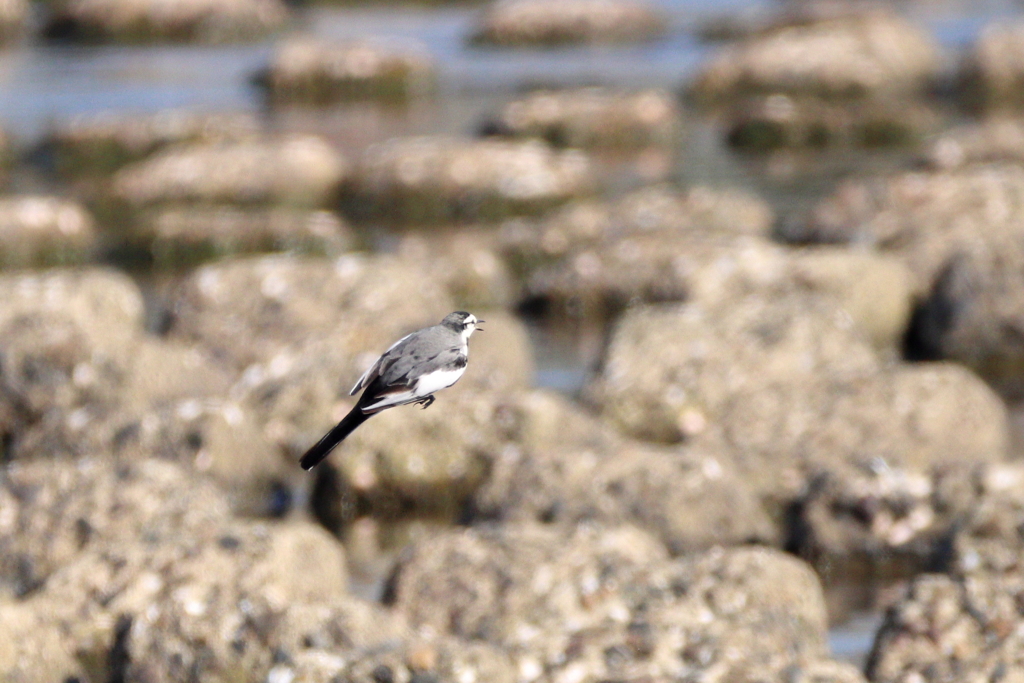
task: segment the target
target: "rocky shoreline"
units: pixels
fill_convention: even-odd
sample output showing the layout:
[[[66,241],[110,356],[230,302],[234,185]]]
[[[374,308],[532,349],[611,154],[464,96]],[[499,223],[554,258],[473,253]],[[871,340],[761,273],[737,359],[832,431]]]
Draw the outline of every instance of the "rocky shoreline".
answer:
[[[1012,108],[1018,74],[1014,26],[992,26],[955,64],[917,23],[878,5],[824,3],[707,30],[727,37],[683,88],[543,87],[508,95],[464,132],[368,129],[360,146],[336,131],[287,126],[284,111],[397,106],[403,126],[435,92],[445,60],[379,42],[283,37],[260,80],[265,113],[102,114],[55,122],[38,148],[0,139],[0,681],[357,683],[755,683],[965,683],[1016,680],[1023,655],[1021,395],[1024,384],[1024,123]],[[403,407],[377,416],[310,475],[297,469],[296,458],[353,405],[347,391],[377,354],[403,335],[461,308],[488,320],[463,379],[426,411]],[[271,3],[195,0],[162,14],[158,0],[69,0],[38,11],[81,40],[241,40],[280,29],[303,10]],[[576,0],[556,8],[529,0],[504,0],[480,11],[472,51],[655,42],[673,27],[657,9],[624,0]],[[800,211],[743,183],[680,183],[696,131],[714,130],[718,144],[777,169],[808,155],[877,154],[905,145],[899,164],[832,182]],[[538,328],[550,320],[597,329],[577,396],[537,386]],[[886,610],[863,671],[829,652],[828,628],[860,610]],[[643,166],[652,154],[669,161],[658,182],[625,181],[607,170],[621,158]],[[964,115],[952,126],[941,97],[954,98]]]

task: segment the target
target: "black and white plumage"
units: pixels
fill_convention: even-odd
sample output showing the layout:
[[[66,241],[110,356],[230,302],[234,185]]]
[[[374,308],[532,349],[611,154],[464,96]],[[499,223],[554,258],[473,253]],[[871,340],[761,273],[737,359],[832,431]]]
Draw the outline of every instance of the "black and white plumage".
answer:
[[[391,407],[413,403],[421,404],[425,409],[435,400],[433,394],[442,389],[452,386],[464,373],[468,360],[468,339],[483,321],[464,311],[457,311],[448,315],[438,324],[409,334],[392,345],[363,375],[351,390],[350,395],[363,391],[354,408],[333,428],[303,455],[299,462],[303,469],[308,470],[316,466],[344,439],[371,416]]]

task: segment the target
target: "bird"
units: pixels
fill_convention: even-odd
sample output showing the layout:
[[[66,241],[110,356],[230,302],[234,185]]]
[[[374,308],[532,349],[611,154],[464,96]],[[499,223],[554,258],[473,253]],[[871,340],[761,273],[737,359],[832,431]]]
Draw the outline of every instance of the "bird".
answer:
[[[350,395],[363,391],[356,404],[347,415],[304,454],[299,461],[301,468],[308,471],[324,460],[333,449],[370,417],[386,409],[407,404],[420,404],[424,410],[434,402],[434,393],[455,384],[465,371],[468,360],[468,340],[475,331],[484,331],[477,326],[484,321],[465,311],[456,311],[447,315],[439,324],[424,328],[402,337],[389,348],[369,367],[352,388]]]

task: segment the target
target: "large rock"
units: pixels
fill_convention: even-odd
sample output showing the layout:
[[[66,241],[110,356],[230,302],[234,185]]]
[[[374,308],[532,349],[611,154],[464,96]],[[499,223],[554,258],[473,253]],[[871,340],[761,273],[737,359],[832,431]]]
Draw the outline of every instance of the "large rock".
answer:
[[[885,370],[846,314],[825,297],[804,294],[765,299],[754,295],[735,301],[725,310],[694,304],[642,308],[629,312],[616,327],[599,380],[589,390],[606,415],[629,434],[660,441],[692,440],[721,450],[754,478],[763,494],[785,501],[795,493],[809,468],[830,463],[866,463],[878,457],[894,465],[926,466],[945,461],[983,462],[1004,457],[1008,446],[1006,406],[975,376],[957,367]]]
[[[424,95],[432,89],[435,78],[435,67],[427,51],[365,41],[346,43],[330,43],[310,37],[297,37],[289,40],[278,46],[267,69],[260,77],[273,101],[280,103],[296,102],[322,105],[351,99],[372,98],[399,100]]]
[[[950,358],[967,364],[1007,394],[1020,393],[1024,348],[1017,330],[1024,326],[1024,300],[1017,285],[1024,270],[1024,224],[1019,207],[1024,203],[1024,169],[1017,165],[976,165],[948,172],[909,173],[893,178],[844,185],[817,207],[806,231],[812,240],[865,243],[898,256],[911,268],[915,292],[923,299],[911,332],[912,351],[926,358]]]
[[[72,451],[86,426],[114,411],[129,365],[142,334],[143,305],[140,290],[125,276],[99,269],[82,270],[54,270],[26,275],[10,275],[0,278],[0,295],[6,303],[0,315],[0,341],[3,351],[0,397],[2,430],[6,437],[6,457]],[[46,436],[47,448],[27,437],[29,429]]]
[[[491,120],[484,124],[484,129],[490,133],[514,137],[535,137],[543,139],[552,145],[561,147],[630,148],[672,145],[678,141],[682,124],[680,107],[673,96],[661,90],[617,91],[605,88],[592,87],[559,91],[539,91],[509,103]]]
[[[556,151],[539,141],[465,140],[439,137],[397,138],[369,147],[357,166],[343,202],[349,214],[359,218],[380,218],[400,222],[440,222],[458,219],[483,220],[502,218],[511,214],[534,213],[593,191],[594,177],[588,157],[578,150]]]
[[[157,0],[61,0],[51,9],[44,31],[51,38],[91,42],[119,41],[126,42],[174,41],[219,43],[256,39],[280,27],[288,17],[287,6],[279,0],[193,0],[168,3]]]
[[[49,460],[13,464],[5,468],[0,486],[0,585],[5,593],[20,597],[43,588],[52,572],[68,565],[87,551],[124,540],[145,537],[168,540],[183,537],[206,537],[231,517],[228,499],[222,491],[210,482],[180,467],[154,459],[128,464],[116,464],[108,458],[85,458],[75,463]]]
[[[229,680],[252,676],[266,679],[276,656],[289,656],[302,636],[289,626],[289,613],[304,611],[306,634],[329,633],[333,623],[337,639],[346,645],[376,636],[373,632],[353,634],[344,622],[347,613],[355,612],[347,595],[343,548],[327,533],[314,525],[295,523],[274,525],[230,522],[211,526],[204,534],[169,537],[131,537],[93,547],[49,577],[46,586],[25,604],[45,617],[48,627],[64,634],[63,645],[73,652],[91,680],[114,678],[129,681]]]
[[[964,64],[961,78],[968,98],[978,105],[997,108],[1001,106],[1019,107],[1024,101],[1021,96],[1021,85],[1024,81],[1024,24],[1018,21],[997,21],[985,27]]]
[[[978,681],[995,679],[1014,680],[1024,660],[1024,644],[1021,640],[1021,616],[1017,605],[1024,596],[1024,586],[1018,577],[1008,580],[986,575],[963,580],[942,575],[924,574],[913,582],[905,599],[890,610],[877,634],[866,672],[870,680],[885,683],[913,680],[929,683],[941,681]]]
[[[113,195],[134,208],[158,204],[176,203],[281,204],[297,206],[322,206],[331,202],[348,173],[348,165],[344,158],[325,141],[319,137],[295,135],[261,141],[190,145],[168,149],[149,158],[124,167],[113,178]]]
[[[389,600],[408,617],[411,625],[503,645],[512,655],[523,679],[543,681],[665,678],[716,673],[728,679],[743,680],[744,674],[777,675],[788,666],[796,670],[825,656],[825,616],[821,590],[812,571],[798,560],[764,549],[714,550],[679,562],[667,562],[661,547],[629,527],[577,531],[568,535],[548,528],[527,525],[454,531],[411,547],[400,561],[390,588]]]
[[[676,555],[720,544],[729,545],[755,541],[769,543],[778,541],[776,531],[749,484],[740,478],[731,463],[694,449],[655,447],[620,438],[614,431],[563,398],[542,390],[524,395],[514,407],[516,414],[515,440],[490,459],[487,479],[472,499],[473,520],[529,521],[571,525],[590,522],[605,525],[635,524],[656,536]]]
[[[712,103],[752,94],[775,93],[845,99],[876,98],[893,95],[903,98],[922,93],[939,72],[940,64],[938,49],[933,39],[923,31],[892,13],[874,11],[858,17],[801,26],[790,26],[722,48],[697,74],[690,88],[691,95],[700,101]]]
[[[168,146],[186,143],[204,143],[208,144],[254,140],[260,135],[261,127],[255,115],[240,113],[204,113],[180,109],[170,109],[151,114],[126,114],[115,112],[81,115],[59,123],[48,133],[46,143],[54,152],[56,165],[61,172],[72,175],[111,172],[127,163],[138,160]]]
[[[198,268],[174,294],[172,337],[207,346],[218,358],[241,370],[256,362],[270,363],[280,352],[326,341],[350,354],[371,353],[370,348],[382,350],[416,326],[434,324],[453,309],[448,294],[413,263],[389,256],[350,255],[333,260],[291,256],[270,256],[232,259]],[[350,388],[374,358],[358,357],[346,375],[329,379]],[[270,372],[271,376],[303,358],[285,353]]]
[[[0,198],[0,268],[65,265],[87,260],[95,246],[96,234],[92,218],[82,206],[75,202],[47,196],[16,196]]]
[[[538,0],[499,0],[487,11],[471,39],[476,43],[506,46],[621,43],[646,41],[659,37],[667,28],[666,18],[656,9],[644,2],[635,0],[564,0],[555,4]]]
[[[276,207],[268,209],[221,206],[217,207],[175,208],[145,212],[133,227],[129,240],[134,247],[150,254],[157,265],[167,267],[180,267],[236,254],[281,251],[338,256],[355,246],[355,235],[349,226],[335,213],[323,210],[310,210]]]

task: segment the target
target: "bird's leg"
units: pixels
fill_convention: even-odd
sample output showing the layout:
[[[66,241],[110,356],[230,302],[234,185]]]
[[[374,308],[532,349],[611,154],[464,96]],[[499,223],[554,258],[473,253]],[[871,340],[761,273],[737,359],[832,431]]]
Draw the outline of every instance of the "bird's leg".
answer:
[[[435,398],[433,395],[429,395],[414,402],[414,403],[422,406],[422,409],[426,409],[428,407],[434,402]]]

